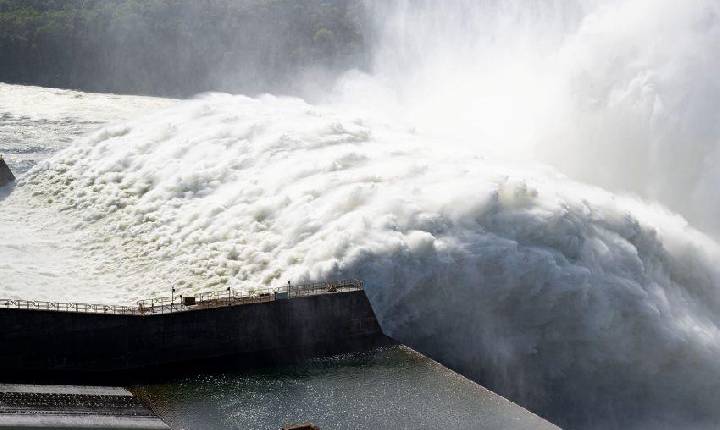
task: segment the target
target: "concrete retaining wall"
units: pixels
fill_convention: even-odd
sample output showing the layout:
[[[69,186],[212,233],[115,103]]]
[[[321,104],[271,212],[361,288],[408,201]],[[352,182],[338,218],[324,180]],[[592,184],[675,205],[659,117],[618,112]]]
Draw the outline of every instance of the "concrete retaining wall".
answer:
[[[159,315],[144,316],[89,314],[17,309],[0,309],[0,378],[10,379],[14,376],[52,372],[91,374],[98,373],[167,369],[191,362],[231,357],[234,365],[291,360],[312,355],[364,349],[392,342],[383,335],[364,291],[325,294],[285,300]]]

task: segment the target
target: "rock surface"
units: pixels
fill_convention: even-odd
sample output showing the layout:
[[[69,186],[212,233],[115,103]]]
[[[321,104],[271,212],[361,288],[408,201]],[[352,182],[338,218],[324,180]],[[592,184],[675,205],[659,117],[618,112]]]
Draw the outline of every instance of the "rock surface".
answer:
[[[0,157],[0,187],[4,186],[11,182],[15,181],[15,177],[6,163],[2,157]]]

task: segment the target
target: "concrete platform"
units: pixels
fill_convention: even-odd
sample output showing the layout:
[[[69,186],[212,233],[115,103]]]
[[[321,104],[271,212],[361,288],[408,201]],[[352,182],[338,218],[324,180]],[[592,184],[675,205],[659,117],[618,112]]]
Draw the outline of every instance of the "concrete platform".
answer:
[[[0,429],[128,429],[143,430],[170,429],[167,425],[127,390],[117,387],[50,385],[32,385],[0,384]]]

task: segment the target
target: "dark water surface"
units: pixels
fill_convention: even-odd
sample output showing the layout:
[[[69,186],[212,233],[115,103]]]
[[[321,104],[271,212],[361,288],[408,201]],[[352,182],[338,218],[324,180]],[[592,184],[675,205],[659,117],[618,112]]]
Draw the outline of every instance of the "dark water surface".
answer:
[[[162,384],[138,387],[133,390],[150,403],[157,413],[174,429],[278,429],[284,425],[309,421],[325,429],[552,429],[556,427],[516,405],[406,347],[389,347],[366,353],[350,354],[318,359],[285,367],[215,375],[200,375]]]

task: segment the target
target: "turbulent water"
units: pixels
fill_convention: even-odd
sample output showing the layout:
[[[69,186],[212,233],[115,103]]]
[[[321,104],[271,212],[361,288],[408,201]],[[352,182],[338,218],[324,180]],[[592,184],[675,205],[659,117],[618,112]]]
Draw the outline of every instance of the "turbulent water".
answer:
[[[113,266],[108,264],[106,256],[110,251],[98,252],[85,244],[91,242],[85,238],[93,233],[84,231],[75,218],[63,216],[56,208],[19,188],[0,188],[0,297],[49,300],[98,302],[127,300],[127,290],[143,281],[128,277],[123,265]],[[174,101],[142,97],[94,94],[66,90],[16,86],[0,83],[0,150],[13,171],[22,179],[26,171],[76,139],[81,138],[109,121],[117,121],[139,116],[146,112],[170,105]],[[112,286],[107,288],[98,288],[99,284]]]
[[[116,275],[123,288],[97,287],[97,295],[126,301],[177,284],[190,291],[231,285],[243,289],[349,276],[362,278],[385,331],[394,336],[560,424],[575,428],[715,428],[720,421],[720,319],[717,169],[713,166],[720,141],[718,63],[720,12],[714,1],[633,1],[426,2],[368,3],[376,62],[371,73],[350,72],[314,105],[296,98],[210,95],[94,132],[32,169],[2,206],[28,201],[33,213],[52,210],[68,221],[85,261]],[[3,291],[30,293],[17,280]]]

